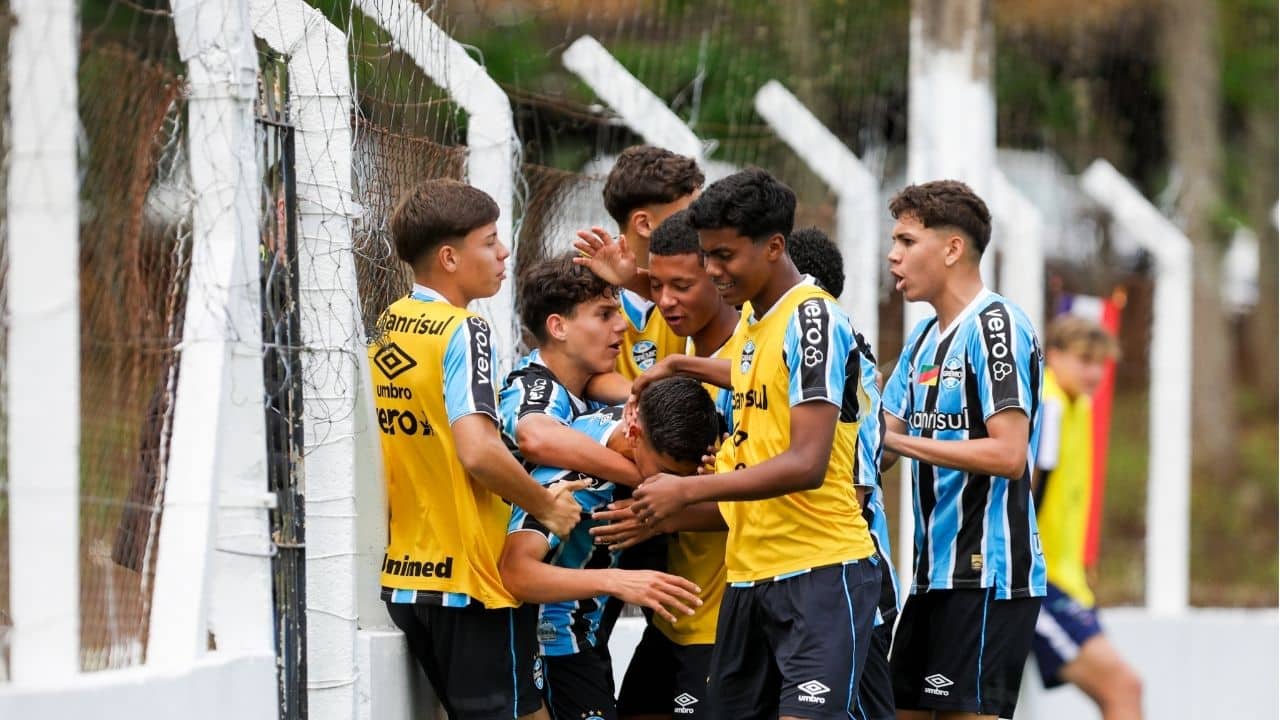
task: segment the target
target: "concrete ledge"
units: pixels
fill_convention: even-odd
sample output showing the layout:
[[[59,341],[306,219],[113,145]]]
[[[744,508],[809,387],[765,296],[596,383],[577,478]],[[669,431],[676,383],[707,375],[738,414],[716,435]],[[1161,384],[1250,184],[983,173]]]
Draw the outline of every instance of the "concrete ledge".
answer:
[[[169,720],[180,717],[184,720],[221,720],[228,717],[243,720],[276,720],[278,712],[275,659],[273,655],[225,656],[215,652],[200,659],[191,667],[173,670],[145,666],[128,669],[81,674],[58,683],[10,685],[0,686],[0,717],[60,720],[66,718],[128,718],[132,720]]]

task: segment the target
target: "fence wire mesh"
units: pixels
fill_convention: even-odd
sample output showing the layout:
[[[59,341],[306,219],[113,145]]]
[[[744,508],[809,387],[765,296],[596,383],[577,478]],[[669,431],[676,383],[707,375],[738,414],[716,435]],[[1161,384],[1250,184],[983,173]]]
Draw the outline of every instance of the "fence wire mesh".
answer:
[[[0,0],[0,57],[6,60],[0,64],[0,680],[8,679],[9,657],[9,633],[12,626],[10,602],[9,564],[8,437],[8,363],[7,359],[8,347],[8,226],[9,138],[9,40],[13,19],[10,10],[9,0]]]

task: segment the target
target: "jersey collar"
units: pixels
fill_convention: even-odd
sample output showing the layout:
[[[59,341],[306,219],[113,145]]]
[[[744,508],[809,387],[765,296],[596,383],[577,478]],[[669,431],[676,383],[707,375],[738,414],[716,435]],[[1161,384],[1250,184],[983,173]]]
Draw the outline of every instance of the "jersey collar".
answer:
[[[948,327],[939,331],[938,337],[943,338],[949,335],[976,310],[982,303],[990,298],[994,293],[984,286],[975,297],[957,316]]]
[[[435,290],[424,285],[414,283],[411,295],[414,299],[430,302],[434,301],[443,302],[449,305],[449,301],[442,294]]]
[[[748,325],[752,325],[761,322],[770,316],[783,302],[790,294],[807,285],[816,285],[815,279],[810,275],[805,274],[801,277],[800,281],[787,290],[770,308],[764,315],[758,318],[754,318],[754,312],[744,314],[747,318]]]

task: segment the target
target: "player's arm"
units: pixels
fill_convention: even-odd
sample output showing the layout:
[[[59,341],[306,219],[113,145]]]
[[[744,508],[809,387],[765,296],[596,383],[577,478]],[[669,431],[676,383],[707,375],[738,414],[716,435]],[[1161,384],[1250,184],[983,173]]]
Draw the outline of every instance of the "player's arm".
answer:
[[[632,511],[633,500],[628,499],[609,504],[608,509],[593,513],[593,519],[607,523],[590,528],[590,532],[596,544],[606,545],[612,550],[624,550],[659,534],[684,531],[722,531],[727,529],[727,524],[719,511],[717,503],[710,502],[694,504],[682,509],[661,523],[654,525],[645,523]]]
[[[511,454],[503,442],[491,418],[481,413],[471,413],[457,420],[451,426],[456,440],[459,460],[470,477],[484,488],[525,509],[559,536],[567,536],[580,518],[580,508],[573,499],[572,492],[587,486],[588,482],[563,483],[552,488],[546,488],[538,484]]]
[[[605,595],[616,597],[626,602],[650,608],[673,623],[677,621],[677,615],[691,615],[701,602],[698,597],[701,588],[684,578],[655,571],[609,569],[575,569],[559,567],[542,561],[550,547],[547,538],[539,532],[518,530],[508,535],[499,563],[499,570],[504,586],[519,600],[534,603],[548,603],[579,600]]]
[[[519,418],[516,427],[516,441],[522,455],[527,462],[537,465],[547,465],[576,471],[633,488],[642,480],[634,464],[618,453],[599,443],[586,441],[582,433],[562,423],[557,419],[543,413],[528,413]]]
[[[633,383],[617,372],[595,374],[588,380],[584,394],[588,399],[610,405],[617,405],[625,403],[631,393]]]
[[[728,472],[691,478],[660,474],[647,479],[634,493],[636,501],[635,512],[645,521],[652,523],[665,521],[684,508],[698,502],[758,500],[819,488],[825,478],[840,407],[825,402],[811,401],[791,408],[791,445],[782,453],[757,465]]]
[[[731,361],[727,359],[711,358],[680,354],[673,354],[660,359],[633,381],[628,403],[634,402],[645,387],[658,380],[675,376],[687,376],[702,382],[725,388],[731,388]]]
[[[986,422],[989,437],[969,440],[943,440],[913,436],[891,431],[886,433],[885,442],[886,449],[931,465],[957,469],[972,474],[981,474],[1016,479],[1023,477],[1027,470],[1027,449],[1030,431],[1030,422],[1026,414],[1019,408],[1010,408],[993,415]]]
[[[882,472],[890,469],[899,460],[900,454],[891,448],[887,438],[891,435],[903,436],[908,430],[904,420],[886,412],[883,416],[885,431],[885,438],[880,465]]]
[[[761,463],[729,472],[692,478],[658,475],[648,479],[635,493],[637,514],[648,522],[660,522],[684,507],[697,502],[757,500],[820,487],[826,475],[839,414],[847,391],[856,392],[859,379],[846,377],[846,361],[853,346],[853,332],[846,316],[831,302],[815,299],[800,304],[788,328],[784,343],[789,384],[790,424],[790,445],[785,451]]]
[[[486,322],[478,317],[470,317],[455,329],[446,347],[443,371],[446,410],[460,463],[474,481],[509,502],[524,508],[558,536],[567,535],[579,519],[579,506],[573,498],[569,484],[553,489],[544,488],[531,477],[509,452],[498,430],[499,415],[496,396],[491,332]]]

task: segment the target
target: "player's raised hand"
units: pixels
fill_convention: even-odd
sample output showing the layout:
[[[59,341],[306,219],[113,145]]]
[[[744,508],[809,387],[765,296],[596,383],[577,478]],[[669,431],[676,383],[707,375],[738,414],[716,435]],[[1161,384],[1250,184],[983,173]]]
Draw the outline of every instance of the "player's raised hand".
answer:
[[[589,532],[593,537],[595,544],[606,545],[612,551],[624,550],[658,534],[659,530],[641,522],[631,509],[633,502],[631,498],[610,503],[605,510],[596,511],[593,515],[593,519],[605,523],[591,528]]]
[[[615,239],[603,228],[597,226],[588,231],[577,231],[578,240],[573,243],[581,256],[573,259],[575,263],[586,267],[606,282],[618,286],[625,286],[635,277],[637,270],[635,254],[629,249],[625,235],[620,235]]]
[[[547,487],[551,497],[551,502],[547,510],[540,514],[531,513],[541,523],[556,535],[562,538],[567,537],[580,519],[582,508],[574,497],[574,492],[590,487],[590,480],[576,480],[559,482]]]
[[[689,504],[685,491],[685,478],[664,473],[660,473],[649,478],[638,488],[634,492],[632,510],[645,525],[657,525],[677,513]]]
[[[701,588],[685,578],[656,571],[638,570],[615,570],[610,581],[611,588],[609,594],[631,604],[649,608],[672,623],[677,623],[676,613],[687,616],[694,614],[694,609],[702,604],[698,596]]]

